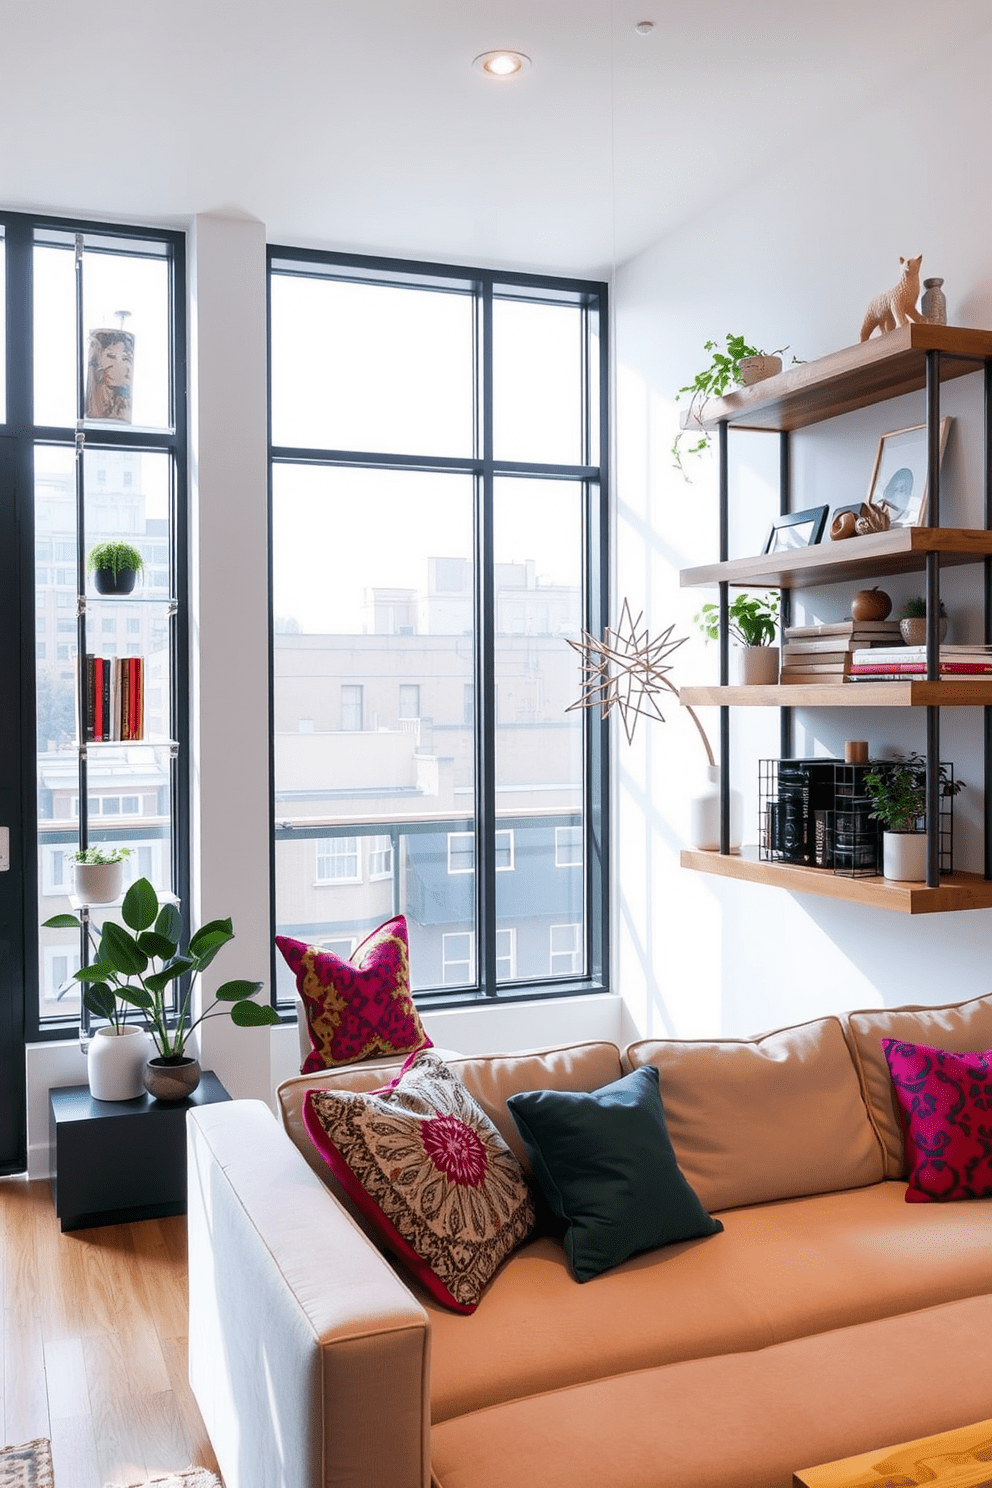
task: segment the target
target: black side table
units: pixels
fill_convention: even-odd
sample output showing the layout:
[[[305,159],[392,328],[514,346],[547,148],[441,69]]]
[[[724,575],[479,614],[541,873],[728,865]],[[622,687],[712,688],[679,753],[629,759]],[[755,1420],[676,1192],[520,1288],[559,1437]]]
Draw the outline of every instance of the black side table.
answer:
[[[50,1090],[50,1131],[54,1157],[53,1196],[62,1231],[185,1213],[187,1196],[186,1113],[191,1107],[229,1100],[229,1095],[213,1072],[204,1070],[198,1088],[184,1101],[164,1104],[147,1095],[121,1103],[95,1100],[85,1085]]]

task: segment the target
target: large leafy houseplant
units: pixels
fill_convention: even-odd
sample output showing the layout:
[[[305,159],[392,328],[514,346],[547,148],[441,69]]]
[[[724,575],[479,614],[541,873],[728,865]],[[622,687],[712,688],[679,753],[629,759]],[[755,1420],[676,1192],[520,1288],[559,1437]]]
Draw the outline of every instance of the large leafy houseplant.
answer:
[[[108,1020],[115,1029],[121,1029],[132,1007],[140,1013],[162,1060],[175,1063],[185,1058],[185,1046],[193,1030],[203,1020],[229,1011],[233,1023],[244,1028],[278,1024],[276,1009],[250,1000],[265,984],[246,980],[229,980],[217,989],[215,999],[196,1019],[189,1021],[194,979],[209,966],[219,951],[235,936],[230,918],[210,921],[189,937],[185,951],[180,950],[184,928],[178,907],[170,902],[160,906],[155,889],[147,879],[140,878],[131,885],[124,897],[121,910],[124,926],[110,920],[104,921],[98,940],[89,932],[95,960],[75,973],[75,979],[84,984],[83,1001],[89,1011]],[[45,928],[81,928],[81,921],[73,914],[60,914],[45,922]],[[172,1014],[170,988],[185,978],[185,989],[180,993],[177,1012]]]

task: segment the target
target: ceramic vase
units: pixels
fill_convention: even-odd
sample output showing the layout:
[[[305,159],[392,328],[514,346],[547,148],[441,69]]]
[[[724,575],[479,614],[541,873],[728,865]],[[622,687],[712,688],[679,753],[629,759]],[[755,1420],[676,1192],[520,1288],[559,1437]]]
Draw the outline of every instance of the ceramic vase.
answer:
[[[201,1067],[196,1059],[184,1057],[178,1060],[156,1056],[147,1060],[143,1071],[144,1087],[153,1098],[163,1102],[175,1102],[187,1099],[198,1086],[201,1075]]]
[[[689,841],[693,848],[705,851],[720,851],[720,812],[721,806],[720,767],[715,765],[706,768],[704,781],[689,800]],[[739,791],[732,789],[730,805],[730,851],[738,851],[741,841],[742,799]]]
[[[782,370],[782,361],[779,356],[758,354],[753,356],[742,358],[738,365],[739,373],[743,385],[750,385],[779,374]]]
[[[92,1035],[87,1052],[87,1067],[89,1088],[92,1098],[103,1101],[128,1101],[144,1095],[144,1072],[151,1045],[147,1033],[142,1029],[127,1024],[119,1029],[110,1026],[97,1029]]]
[[[927,874],[927,847],[928,839],[925,833],[917,832],[906,833],[885,831],[883,835],[883,873],[885,878],[905,882],[925,882]]]
[[[926,322],[932,324],[947,325],[947,317],[946,300],[942,289],[943,279],[938,277],[924,279],[924,293],[921,300],[920,310]]]
[[[760,685],[773,685],[778,682],[779,670],[779,648],[772,646],[737,646],[731,650],[731,685],[755,686]]]
[[[76,897],[85,904],[106,904],[114,902],[120,894],[123,882],[124,862],[119,861],[114,863],[104,864],[74,864],[74,885]]]

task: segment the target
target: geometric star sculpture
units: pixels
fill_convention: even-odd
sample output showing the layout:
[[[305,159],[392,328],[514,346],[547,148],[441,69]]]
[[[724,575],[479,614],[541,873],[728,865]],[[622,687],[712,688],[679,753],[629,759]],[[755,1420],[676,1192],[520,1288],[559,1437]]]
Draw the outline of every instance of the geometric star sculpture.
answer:
[[[634,621],[625,597],[618,627],[613,631],[607,626],[602,641],[583,629],[581,642],[566,638],[569,645],[583,656],[583,684],[581,696],[565,710],[599,707],[604,721],[615,707],[619,711],[628,743],[632,743],[638,715],[665,720],[657,699],[662,689],[677,695],[678,690],[666,675],[673,668],[664,662],[687,638],[671,639],[674,624],[650,641],[647,630],[639,631],[643,610]],[[711,765],[714,758],[708,740],[693,710],[687,709],[702,737]]]

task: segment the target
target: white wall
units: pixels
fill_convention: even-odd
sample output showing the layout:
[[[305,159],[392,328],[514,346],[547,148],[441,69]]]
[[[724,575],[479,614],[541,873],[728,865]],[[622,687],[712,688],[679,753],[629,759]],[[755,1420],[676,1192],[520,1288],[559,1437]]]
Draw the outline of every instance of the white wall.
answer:
[[[809,360],[856,342],[867,300],[896,280],[899,255],[923,254],[922,275],[943,275],[951,324],[992,327],[992,211],[981,159],[987,128],[983,63],[979,49],[935,60],[911,98],[892,95],[854,128],[841,120],[813,153],[789,156],[787,118],[774,120],[775,160],[759,169],[747,187],[619,270],[616,292],[618,495],[618,599],[627,594],[653,635],[672,622],[690,639],[674,660],[676,683],[717,680],[716,647],[703,647],[692,617],[717,591],[679,589],[679,570],[718,557],[715,459],[687,462],[691,484],[673,470],[669,450],[678,425],[674,393],[705,364],[704,341],[742,333],[755,344]],[[674,704],[664,725],[641,720],[633,746],[618,742],[619,986],[633,1022],[645,1033],[690,1036],[750,1032],[834,1010],[912,1000],[934,1003],[989,990],[988,949],[992,910],[915,918],[692,873],[677,865],[686,837],[686,785],[705,760],[689,721]],[[922,421],[922,395],[863,411],[793,437],[793,508],[864,500],[880,433]],[[942,521],[981,526],[981,378],[977,375],[945,385],[941,409],[955,417],[942,483]],[[759,552],[778,504],[776,435],[732,434],[732,556]],[[837,754],[847,738],[868,738],[873,750],[924,746],[923,712],[820,710],[796,713],[795,753]],[[969,786],[955,802],[955,866],[981,871],[981,712],[944,711],[941,749]],[[733,713],[732,778],[743,793],[755,841],[757,759],[778,754],[778,711],[748,709]],[[953,616],[950,639],[981,639],[980,568],[946,571],[941,588]],[[811,590],[806,620],[843,618],[855,584]],[[909,575],[882,582],[895,601],[922,592],[922,577]],[[717,746],[718,713],[707,709],[712,742]]]

